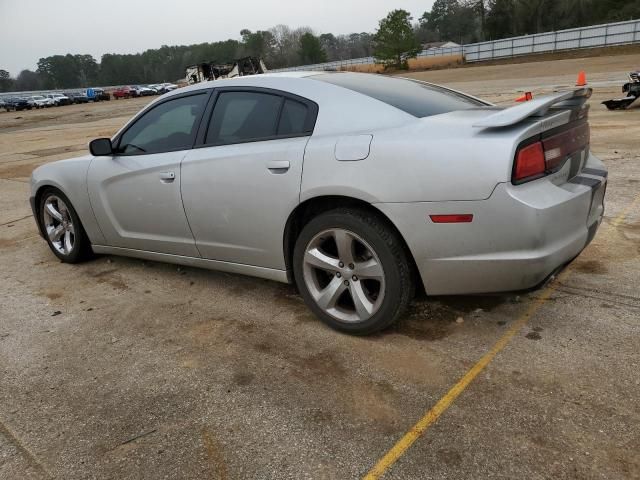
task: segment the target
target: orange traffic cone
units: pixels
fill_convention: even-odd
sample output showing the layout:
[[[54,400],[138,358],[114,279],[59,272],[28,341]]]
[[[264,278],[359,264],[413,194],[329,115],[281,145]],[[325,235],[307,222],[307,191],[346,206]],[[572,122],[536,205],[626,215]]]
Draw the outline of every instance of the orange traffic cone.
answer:
[[[531,92],[525,92],[525,94],[514,101],[519,102],[524,102],[529,101],[533,99],[533,96]]]
[[[586,75],[584,71],[580,71],[577,78],[576,86],[586,86],[587,84]]]

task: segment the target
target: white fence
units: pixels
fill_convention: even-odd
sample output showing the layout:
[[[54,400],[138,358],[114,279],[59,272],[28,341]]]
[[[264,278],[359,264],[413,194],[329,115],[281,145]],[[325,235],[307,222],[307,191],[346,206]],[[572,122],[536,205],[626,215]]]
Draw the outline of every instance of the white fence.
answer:
[[[630,44],[640,42],[640,19],[631,21],[585,27],[518,37],[494,41],[478,43],[464,46],[464,54],[467,62],[481,61],[539,53],[546,53],[559,51]]]
[[[467,62],[476,62],[534,54],[590,48],[640,43],[640,20],[629,21],[585,27],[523,36],[499,40],[483,42],[456,47],[428,49],[419,53],[417,57],[455,55],[463,54]],[[317,64],[271,70],[272,71],[325,70],[335,70],[353,65],[370,64],[376,63],[373,56],[353,59],[336,61]]]

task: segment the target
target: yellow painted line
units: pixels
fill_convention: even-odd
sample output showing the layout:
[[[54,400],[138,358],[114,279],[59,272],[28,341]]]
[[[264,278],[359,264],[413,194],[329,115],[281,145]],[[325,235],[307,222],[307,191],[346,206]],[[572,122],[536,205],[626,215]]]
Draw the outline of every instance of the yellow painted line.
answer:
[[[526,325],[529,320],[547,301],[555,289],[554,284],[549,284],[536,299],[484,356],[423,416],[376,464],[363,478],[363,480],[373,480],[381,478],[385,473],[425,432],[451,405],[458,397],[522,328]],[[640,203],[640,195],[638,195],[630,205],[614,219],[611,225],[614,229],[622,224],[635,205]],[[561,283],[570,273],[571,269],[567,268],[559,274],[555,281]]]
[[[207,427],[202,429],[201,434],[204,446],[212,468],[212,478],[216,478],[220,480],[228,480],[228,474],[226,464],[222,455],[221,449],[213,434]]]
[[[526,324],[531,317],[549,298],[554,289],[550,285],[542,293],[516,321],[494,345],[433,407],[396,443],[365,476],[363,480],[372,480],[380,478],[449,407],[456,399],[493,359]],[[567,269],[557,278],[561,279],[566,275]]]
[[[640,195],[638,195],[611,223],[612,227],[616,228],[622,224],[625,220],[628,215],[636,206],[640,207]]]

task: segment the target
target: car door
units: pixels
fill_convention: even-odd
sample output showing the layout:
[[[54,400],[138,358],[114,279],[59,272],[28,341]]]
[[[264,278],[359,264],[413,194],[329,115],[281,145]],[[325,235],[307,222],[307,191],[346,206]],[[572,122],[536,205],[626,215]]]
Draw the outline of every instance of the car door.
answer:
[[[114,140],[114,148],[116,152],[113,156],[97,157],[92,160],[88,174],[88,187],[91,204],[102,232],[109,246],[196,257],[200,257],[183,208],[180,191],[181,185],[180,163],[193,145],[199,125],[210,91],[198,91],[183,95],[170,97],[166,100],[155,104],[140,115]]]
[[[317,105],[306,99],[267,89],[243,89],[225,88],[217,90],[207,128],[202,131],[198,145],[186,155],[182,165],[182,190],[184,207],[201,255],[209,259],[284,270],[283,233],[288,216],[299,202],[300,189],[304,151],[317,117]]]

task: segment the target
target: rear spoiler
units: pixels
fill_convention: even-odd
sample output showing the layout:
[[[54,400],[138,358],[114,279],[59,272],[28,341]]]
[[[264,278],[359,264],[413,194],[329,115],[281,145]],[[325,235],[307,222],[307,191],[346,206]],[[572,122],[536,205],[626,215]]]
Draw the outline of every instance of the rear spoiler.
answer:
[[[500,111],[481,120],[473,124],[473,127],[480,128],[493,128],[504,127],[516,124],[525,119],[532,116],[544,116],[552,106],[557,107],[562,107],[579,108],[592,96],[592,89],[587,87],[583,87],[575,90],[554,93],[550,95],[540,97]]]

